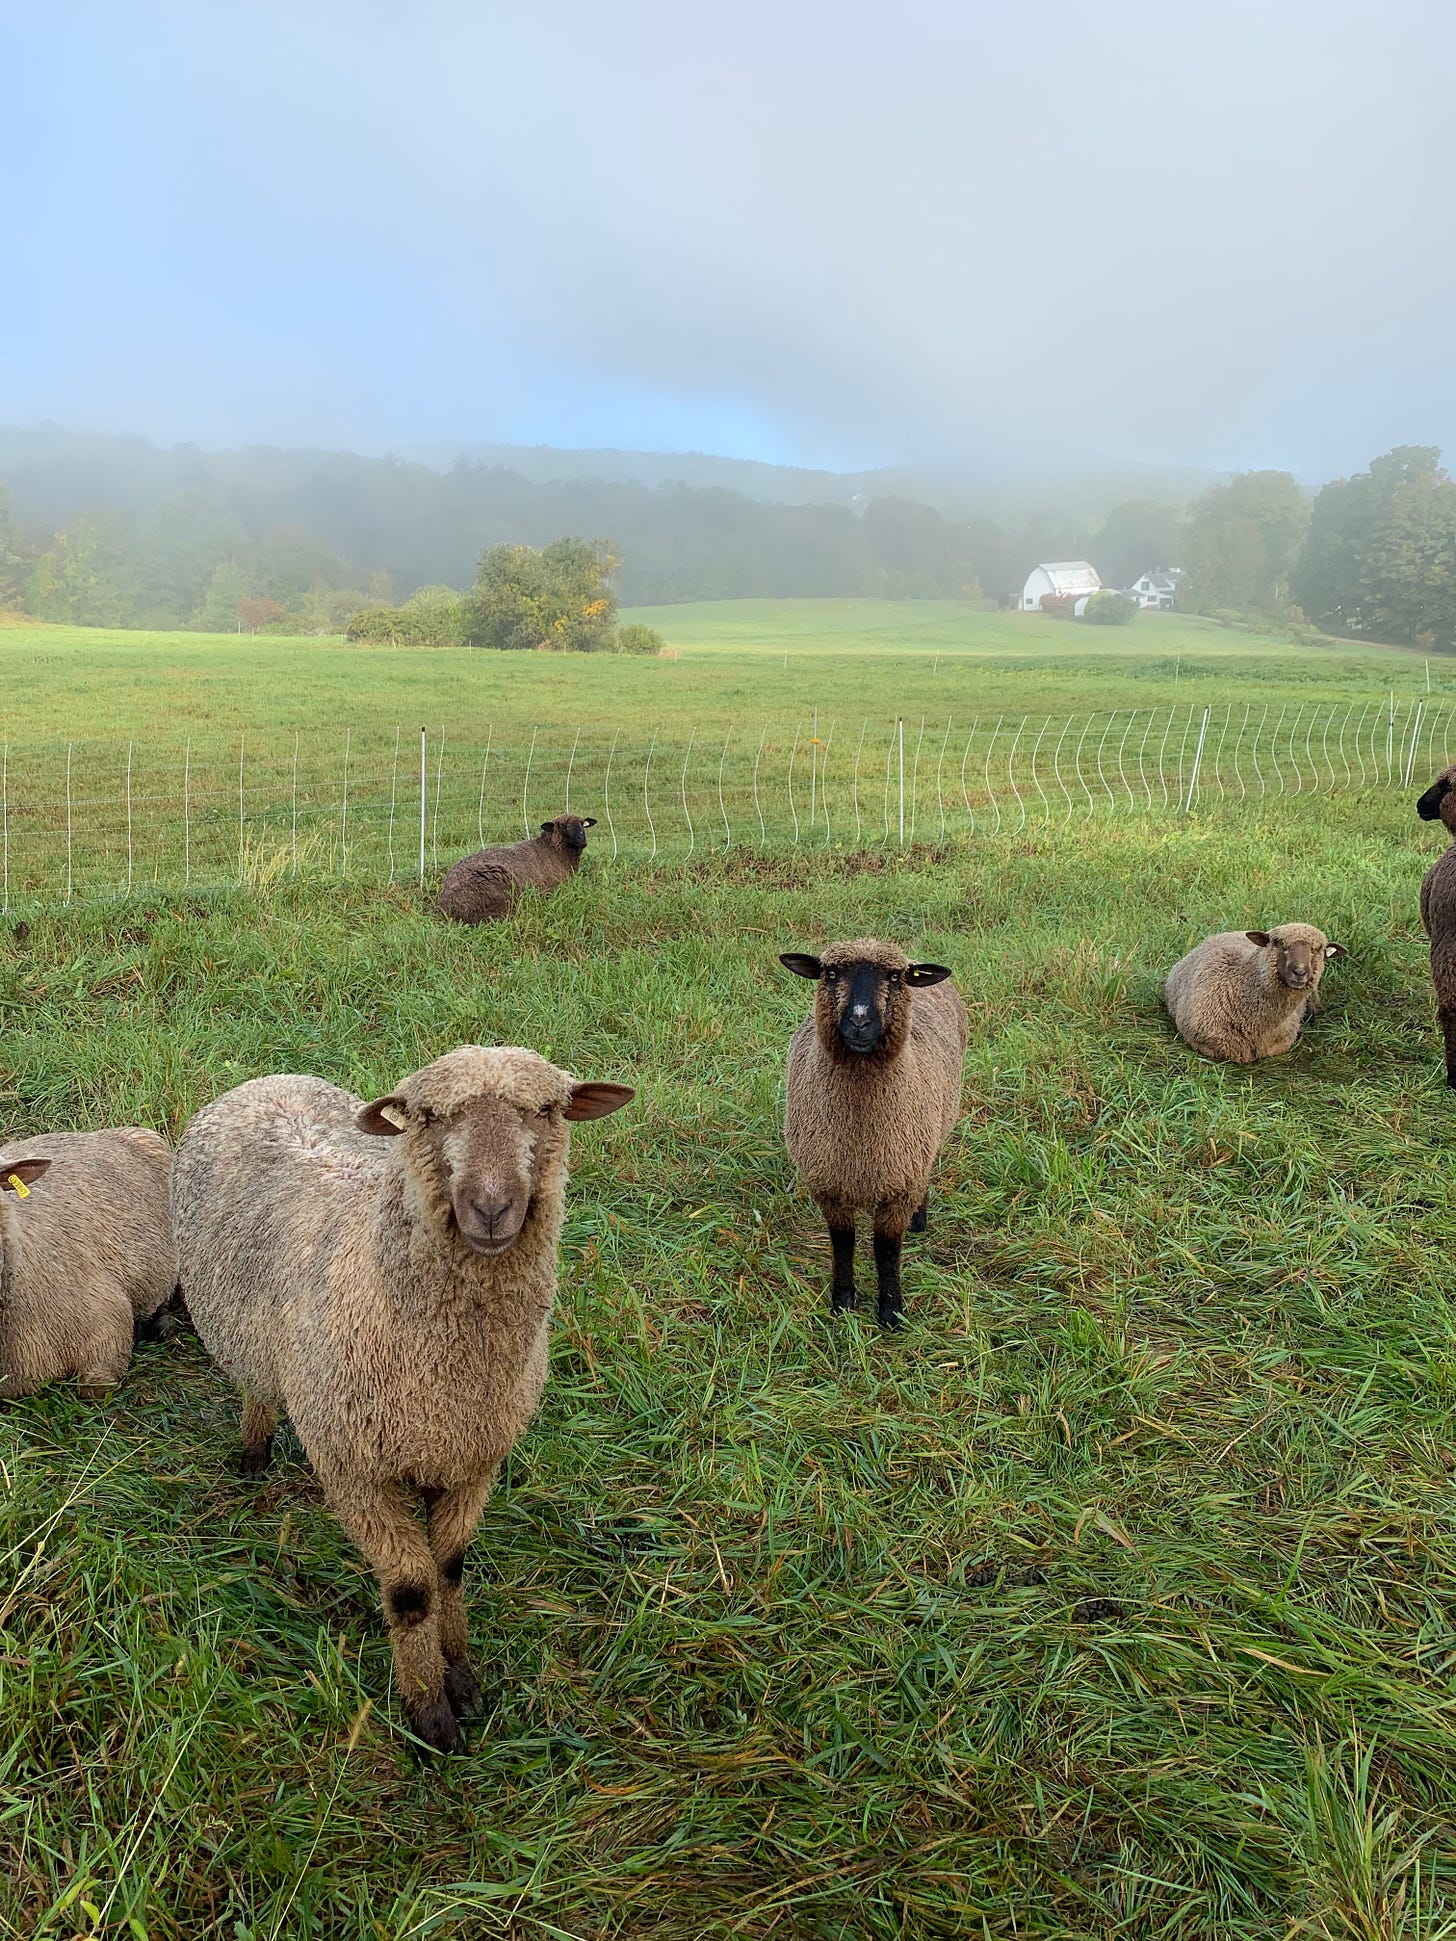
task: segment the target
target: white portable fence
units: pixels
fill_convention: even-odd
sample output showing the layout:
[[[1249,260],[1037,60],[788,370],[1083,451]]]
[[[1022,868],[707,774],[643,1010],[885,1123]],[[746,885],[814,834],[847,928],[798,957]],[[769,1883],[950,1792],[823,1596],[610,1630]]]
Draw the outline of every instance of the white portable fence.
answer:
[[[116,895],[148,886],[205,887],[328,873],[355,883],[423,883],[473,848],[537,833],[541,822],[569,810],[596,816],[593,855],[690,858],[740,847],[905,848],[1118,815],[1192,815],[1293,794],[1348,794],[1410,787],[1449,764],[1453,705],[1382,697],[1377,700],[1313,704],[1199,703],[1057,715],[999,711],[943,720],[814,715],[797,722],[709,721],[677,731],[560,729],[489,723],[342,725],[336,733],[116,742],[0,743],[0,894],[4,903]]]

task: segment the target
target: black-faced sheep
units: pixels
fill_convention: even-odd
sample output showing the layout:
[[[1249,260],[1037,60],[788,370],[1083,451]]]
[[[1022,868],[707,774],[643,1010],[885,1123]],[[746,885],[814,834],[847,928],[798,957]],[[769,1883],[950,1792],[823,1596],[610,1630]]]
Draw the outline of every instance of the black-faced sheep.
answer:
[[[1448,1087],[1456,1087],[1456,840],[1453,841],[1423,877],[1420,896],[1421,920],[1430,940],[1430,964],[1443,1040]],[[1439,820],[1455,839],[1456,834],[1456,766],[1443,771],[1417,801],[1417,812],[1423,820]]]
[[[455,863],[446,875],[439,895],[439,908],[448,918],[477,925],[505,917],[514,909],[523,889],[534,888],[548,894],[569,879],[577,870],[587,845],[587,830],[595,825],[595,818],[569,814],[543,823],[538,837],[511,844],[485,848]]]
[[[900,1270],[903,1235],[924,1229],[932,1170],[960,1111],[963,1054],[970,1035],[966,1010],[945,966],[912,963],[897,946],[869,938],[830,945],[818,956],[790,952],[779,959],[792,973],[818,981],[813,1010],[793,1035],[788,1062],[785,1137],[791,1161],[822,1211],[829,1231],[833,1261],[831,1305],[837,1311],[854,1306],[855,1214],[862,1209],[872,1210],[880,1324],[898,1327],[903,1311]]]
[[[1317,992],[1327,961],[1346,952],[1313,925],[1286,922],[1272,931],[1239,931],[1216,934],[1202,941],[1169,971],[1165,985],[1165,1003],[1176,1030],[1193,1049],[1212,1059],[1250,1064],[1286,1052],[1294,1045],[1308,1016],[1317,1008]]]
[[[466,1047],[448,1053],[370,1105],[315,1077],[271,1076],[240,1085],[198,1113],[185,1131],[175,1164],[173,1201],[183,1290],[198,1334],[243,1395],[243,1474],[266,1468],[280,1409],[292,1420],[331,1507],[369,1560],[379,1581],[402,1699],[418,1738],[444,1752],[460,1747],[459,1719],[479,1707],[461,1584],[465,1552],[504,1456],[532,1418],[543,1386],[567,1178],[570,1122],[605,1116],[634,1096],[622,1085],[580,1083],[529,1049]],[[423,1498],[428,1529],[412,1513],[411,1491]]]
[[[177,1281],[168,1203],[169,1147],[157,1134],[139,1127],[83,1133],[51,1133],[8,1143],[0,1151],[0,1397],[12,1398],[73,1376],[83,1397],[98,1400],[127,1372],[135,1334],[160,1329],[159,1315]]]

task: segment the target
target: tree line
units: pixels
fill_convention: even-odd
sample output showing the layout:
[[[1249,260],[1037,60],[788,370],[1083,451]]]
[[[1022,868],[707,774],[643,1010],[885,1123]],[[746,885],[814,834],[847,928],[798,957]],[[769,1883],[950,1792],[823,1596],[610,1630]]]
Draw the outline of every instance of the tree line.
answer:
[[[409,622],[373,619],[375,628],[461,631],[460,601],[481,599],[475,573],[481,554],[514,547],[540,553],[564,534],[610,535],[614,595],[629,605],[749,597],[978,598],[1014,605],[1027,571],[1040,560],[1088,557],[1108,586],[1123,587],[1150,567],[1182,566],[1181,604],[1196,611],[1444,649],[1456,648],[1456,491],[1435,448],[1401,447],[1312,496],[1286,471],[1240,473],[1184,506],[1153,498],[1127,499],[1098,513],[1049,503],[997,518],[951,518],[934,506],[890,494],[852,505],[775,503],[714,486],[526,478],[507,467],[459,461],[445,473],[397,459],[263,449],[208,454],[186,447],[164,452],[138,439],[88,437],[50,427],[27,434],[0,432],[0,605],[56,621],[99,626],[340,633],[357,614],[411,611]]]

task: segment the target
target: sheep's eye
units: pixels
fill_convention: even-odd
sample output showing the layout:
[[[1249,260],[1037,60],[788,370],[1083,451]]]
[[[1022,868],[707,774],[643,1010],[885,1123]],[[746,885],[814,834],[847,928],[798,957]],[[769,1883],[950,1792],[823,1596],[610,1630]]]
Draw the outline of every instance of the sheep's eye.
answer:
[[[838,973],[836,969],[829,967],[822,972],[826,983],[833,983],[837,981],[838,977]]]
[[[902,981],[900,974],[896,973],[891,973],[888,978],[888,982],[891,988],[898,988]]]
[[[538,1108],[538,1116],[544,1119],[550,1119],[552,1108],[549,1103]]]

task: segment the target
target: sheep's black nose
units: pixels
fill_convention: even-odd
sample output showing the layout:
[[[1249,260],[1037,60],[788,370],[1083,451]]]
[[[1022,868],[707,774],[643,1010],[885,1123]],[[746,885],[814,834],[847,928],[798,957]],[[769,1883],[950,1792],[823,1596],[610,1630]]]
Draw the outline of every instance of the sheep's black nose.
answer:
[[[840,1033],[841,1040],[848,1049],[859,1052],[866,1052],[875,1048],[882,1034],[881,1025],[875,1020],[861,1020],[848,1019],[841,1024]]]

